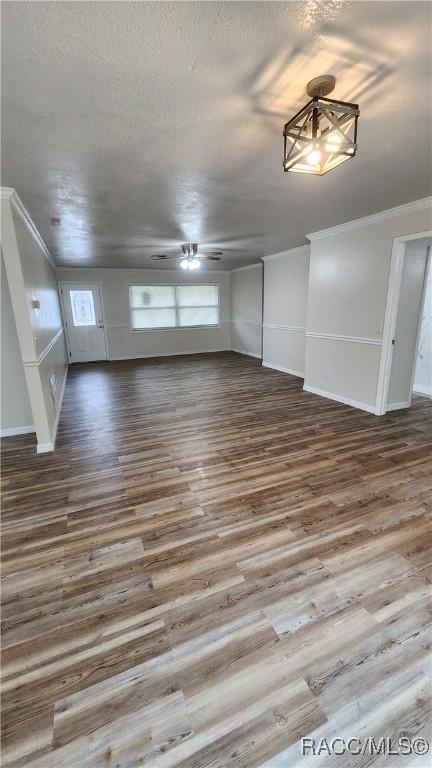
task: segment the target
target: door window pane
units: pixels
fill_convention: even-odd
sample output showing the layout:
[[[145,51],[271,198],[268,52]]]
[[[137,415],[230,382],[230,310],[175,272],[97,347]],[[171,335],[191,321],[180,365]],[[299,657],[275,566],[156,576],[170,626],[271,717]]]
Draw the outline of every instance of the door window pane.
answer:
[[[73,323],[75,327],[90,326],[95,326],[96,324],[94,305],[93,298],[93,294],[91,290],[69,290]]]

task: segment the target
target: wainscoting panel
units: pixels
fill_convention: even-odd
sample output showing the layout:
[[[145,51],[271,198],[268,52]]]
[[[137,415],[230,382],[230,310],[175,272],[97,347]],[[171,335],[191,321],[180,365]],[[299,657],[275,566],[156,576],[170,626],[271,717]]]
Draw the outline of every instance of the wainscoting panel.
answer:
[[[295,375],[303,377],[305,368],[305,328],[290,326],[264,324],[263,329],[263,359],[268,367],[272,367],[278,370],[291,373]]]
[[[254,357],[261,358],[262,348],[262,328],[261,323],[255,322],[233,320],[231,328],[231,346],[234,351],[240,352]]]
[[[308,332],[306,338],[306,362],[305,389],[368,411],[375,411],[376,399],[376,390],[381,350],[381,344],[371,343],[367,340],[363,343],[359,343],[359,339],[336,338],[313,335]]]

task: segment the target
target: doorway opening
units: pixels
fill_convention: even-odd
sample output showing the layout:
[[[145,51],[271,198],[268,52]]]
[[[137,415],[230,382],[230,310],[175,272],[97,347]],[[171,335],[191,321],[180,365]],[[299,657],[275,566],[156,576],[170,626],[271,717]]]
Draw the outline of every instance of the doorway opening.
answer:
[[[424,396],[430,393],[431,334],[432,330],[430,316],[430,286],[432,233],[428,232],[395,239],[390,274],[383,341],[383,349],[379,381],[376,413],[381,415],[389,411],[410,408],[413,392]]]
[[[422,314],[419,329],[419,336],[416,363],[414,375],[413,394],[424,396],[432,398],[432,251],[430,247],[429,252],[429,261],[426,279]]]

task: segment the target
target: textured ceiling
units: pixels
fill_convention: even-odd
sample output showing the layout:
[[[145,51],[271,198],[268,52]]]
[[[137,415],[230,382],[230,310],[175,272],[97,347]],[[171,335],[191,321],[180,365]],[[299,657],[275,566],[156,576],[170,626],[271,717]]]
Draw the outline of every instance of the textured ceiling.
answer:
[[[258,261],[260,256],[303,244],[305,234],[430,194],[430,4],[426,2],[356,2],[304,0],[300,3],[260,2],[2,2],[2,52],[3,185],[16,188],[59,265],[155,267],[149,256],[191,240],[224,251],[223,260],[206,268],[226,269]],[[334,97],[360,102],[358,157],[322,178],[282,172],[282,131],[284,122],[305,102],[305,84],[311,77],[328,72],[338,78]],[[51,216],[61,217],[61,227],[50,227]]]

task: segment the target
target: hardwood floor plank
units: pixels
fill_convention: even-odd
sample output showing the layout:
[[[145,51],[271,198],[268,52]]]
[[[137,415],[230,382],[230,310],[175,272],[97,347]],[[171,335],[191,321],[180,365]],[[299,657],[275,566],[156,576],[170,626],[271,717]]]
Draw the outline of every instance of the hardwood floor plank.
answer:
[[[2,440],[2,603],[3,663],[2,720],[4,768],[166,768],[334,767],[328,757],[301,758],[301,736],[397,736],[401,730],[427,735],[430,712],[430,588],[432,488],[432,400],[415,396],[412,407],[380,418],[302,391],[302,380],[261,367],[260,361],[233,353],[70,365],[55,453],[36,455],[31,434]],[[384,764],[346,755],[344,768]]]
[[[155,701],[133,713],[117,719],[110,723],[57,749],[53,752],[45,754],[33,763],[33,768],[105,768],[110,765],[120,768],[130,768],[137,765],[148,765],[152,766],[177,744],[188,738],[192,731],[181,692],[177,691]]]

